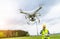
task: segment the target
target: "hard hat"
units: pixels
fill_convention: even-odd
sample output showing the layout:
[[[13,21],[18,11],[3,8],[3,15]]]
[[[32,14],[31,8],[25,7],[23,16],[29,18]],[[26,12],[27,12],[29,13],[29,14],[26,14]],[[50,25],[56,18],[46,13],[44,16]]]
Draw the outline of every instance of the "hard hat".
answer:
[[[46,24],[44,22],[43,27],[46,27]]]

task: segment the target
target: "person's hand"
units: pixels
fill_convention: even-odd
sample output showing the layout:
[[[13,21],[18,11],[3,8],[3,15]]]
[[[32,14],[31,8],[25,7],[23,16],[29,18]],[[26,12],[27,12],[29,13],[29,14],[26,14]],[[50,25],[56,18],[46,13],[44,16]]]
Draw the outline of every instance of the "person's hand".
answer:
[[[49,37],[49,34],[45,34],[46,37]]]

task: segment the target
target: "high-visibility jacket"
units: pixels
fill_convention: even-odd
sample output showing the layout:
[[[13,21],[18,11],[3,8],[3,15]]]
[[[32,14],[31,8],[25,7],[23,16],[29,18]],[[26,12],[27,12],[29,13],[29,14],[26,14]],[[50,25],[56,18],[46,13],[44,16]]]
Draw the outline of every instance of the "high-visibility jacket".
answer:
[[[40,34],[44,35],[49,34],[49,32],[46,28],[45,30],[41,30],[41,33]]]
[[[49,33],[49,32],[46,28],[45,30],[41,30],[40,34],[42,34],[42,39],[47,38],[50,39],[48,35]],[[46,37],[46,36],[47,36],[48,37]]]

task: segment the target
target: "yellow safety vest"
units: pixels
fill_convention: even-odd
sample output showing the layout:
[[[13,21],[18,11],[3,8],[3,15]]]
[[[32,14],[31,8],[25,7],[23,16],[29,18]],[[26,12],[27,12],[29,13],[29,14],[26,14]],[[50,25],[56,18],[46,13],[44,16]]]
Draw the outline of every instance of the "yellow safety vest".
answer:
[[[51,38],[49,37],[44,36],[50,32],[46,29],[41,31],[42,37],[42,39],[48,38],[49,39]]]
[[[41,34],[43,35],[48,34],[48,30],[46,28],[44,31],[43,29]]]

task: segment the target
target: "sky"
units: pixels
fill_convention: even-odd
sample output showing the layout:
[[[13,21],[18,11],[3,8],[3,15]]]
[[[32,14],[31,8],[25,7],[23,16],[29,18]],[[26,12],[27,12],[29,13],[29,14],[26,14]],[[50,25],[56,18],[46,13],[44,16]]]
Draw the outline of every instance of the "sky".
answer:
[[[42,28],[42,24],[45,23],[46,23],[47,27],[47,28],[50,32],[52,34],[56,33],[60,33],[59,29],[60,30],[59,26],[60,28],[60,0],[0,0],[0,30],[23,30],[28,31],[30,35],[37,35],[37,32],[36,25],[38,29],[38,32],[39,34]],[[24,16],[26,15],[20,13],[19,9],[23,9],[21,10],[25,11],[29,12],[27,11],[32,11],[36,9],[38,7],[42,5],[44,7],[38,12],[42,14],[41,15],[39,18],[40,18],[40,23],[37,25],[36,24],[32,25],[28,25],[26,22],[26,20]]]

